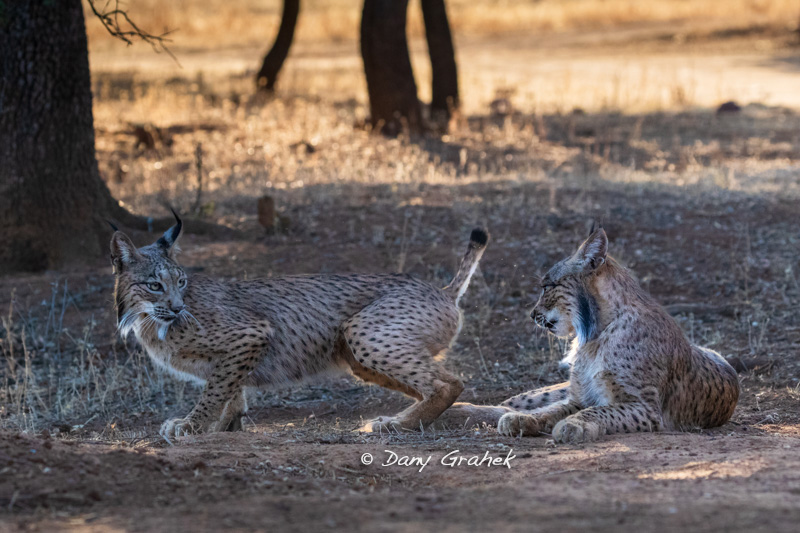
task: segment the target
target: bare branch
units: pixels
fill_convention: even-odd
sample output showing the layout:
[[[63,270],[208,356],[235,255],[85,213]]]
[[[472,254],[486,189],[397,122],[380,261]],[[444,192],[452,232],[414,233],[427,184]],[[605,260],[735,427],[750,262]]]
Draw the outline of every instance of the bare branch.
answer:
[[[94,15],[98,18],[110,35],[121,40],[130,46],[136,38],[150,45],[156,53],[166,52],[176,63],[181,65],[166,44],[172,41],[166,37],[173,32],[172,30],[159,35],[154,35],[141,29],[132,21],[127,12],[119,7],[119,0],[114,0],[114,8],[110,9],[111,0],[106,2],[102,9],[97,9],[96,0],[87,0]]]

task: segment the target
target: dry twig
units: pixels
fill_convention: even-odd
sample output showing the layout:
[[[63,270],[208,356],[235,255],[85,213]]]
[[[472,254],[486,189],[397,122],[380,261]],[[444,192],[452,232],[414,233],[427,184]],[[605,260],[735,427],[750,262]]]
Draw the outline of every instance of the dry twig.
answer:
[[[127,12],[119,7],[119,0],[114,0],[114,8],[110,9],[111,0],[107,0],[104,6],[100,9],[95,5],[96,0],[87,0],[94,15],[98,18],[110,35],[121,40],[130,46],[134,39],[139,39],[150,45],[156,53],[166,52],[176,63],[180,64],[175,56],[165,44],[172,41],[166,37],[173,31],[171,30],[159,35],[154,35],[141,29],[132,21]]]

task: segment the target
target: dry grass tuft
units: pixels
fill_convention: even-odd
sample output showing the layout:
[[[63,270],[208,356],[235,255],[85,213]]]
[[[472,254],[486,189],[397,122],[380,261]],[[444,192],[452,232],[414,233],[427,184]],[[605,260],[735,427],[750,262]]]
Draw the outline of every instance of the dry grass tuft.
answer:
[[[82,320],[74,315],[80,313],[77,301],[65,282],[52,282],[50,298],[33,307],[21,308],[12,292],[9,305],[0,326],[0,429],[11,428],[31,433],[47,430],[53,433],[69,433],[74,430],[80,430],[91,423],[103,433],[128,427],[153,415],[163,416],[168,405],[181,405],[184,400],[185,384],[174,382],[159,372],[155,372],[141,351],[126,343],[103,344],[101,340],[109,327],[98,326],[94,316]]]

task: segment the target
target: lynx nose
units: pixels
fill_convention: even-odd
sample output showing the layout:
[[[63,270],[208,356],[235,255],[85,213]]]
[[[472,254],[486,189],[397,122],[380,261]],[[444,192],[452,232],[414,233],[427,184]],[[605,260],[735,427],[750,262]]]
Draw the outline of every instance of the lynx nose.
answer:
[[[179,314],[184,308],[185,310],[185,305],[181,304],[177,304],[171,303],[169,307],[171,311],[175,314]]]

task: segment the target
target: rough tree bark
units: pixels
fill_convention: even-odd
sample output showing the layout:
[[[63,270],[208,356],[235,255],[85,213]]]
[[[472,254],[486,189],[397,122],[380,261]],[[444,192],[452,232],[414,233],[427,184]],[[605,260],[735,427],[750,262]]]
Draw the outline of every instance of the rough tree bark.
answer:
[[[81,1],[45,2],[38,0],[6,1],[0,35],[0,140],[0,270],[41,270],[87,255],[99,255],[102,243],[100,238],[103,219],[113,208],[114,202],[98,171],[94,149],[94,134],[87,45]]]
[[[107,254],[110,234],[105,218],[112,218],[131,229],[158,231],[169,226],[170,219],[149,220],[130,214],[115,201],[100,176],[96,161],[88,51],[81,0],[16,0],[4,3],[0,16],[0,273],[22,270],[33,271],[57,267],[70,262]]]
[[[376,130],[388,135],[396,135],[406,128],[413,133],[422,129],[421,110],[409,55],[406,33],[406,24],[408,0],[365,0],[362,13],[361,28],[361,50],[367,84],[372,125]]]
[[[457,68],[453,43],[444,0],[421,0],[421,4],[432,70],[432,98],[430,106],[431,118],[436,122],[442,121],[446,123],[459,105],[459,98]]]
[[[261,91],[272,92],[283,64],[288,55],[292,42],[300,8],[300,0],[284,0],[282,18],[277,37],[272,47],[265,57],[261,68],[257,74],[256,79],[257,89]]]

